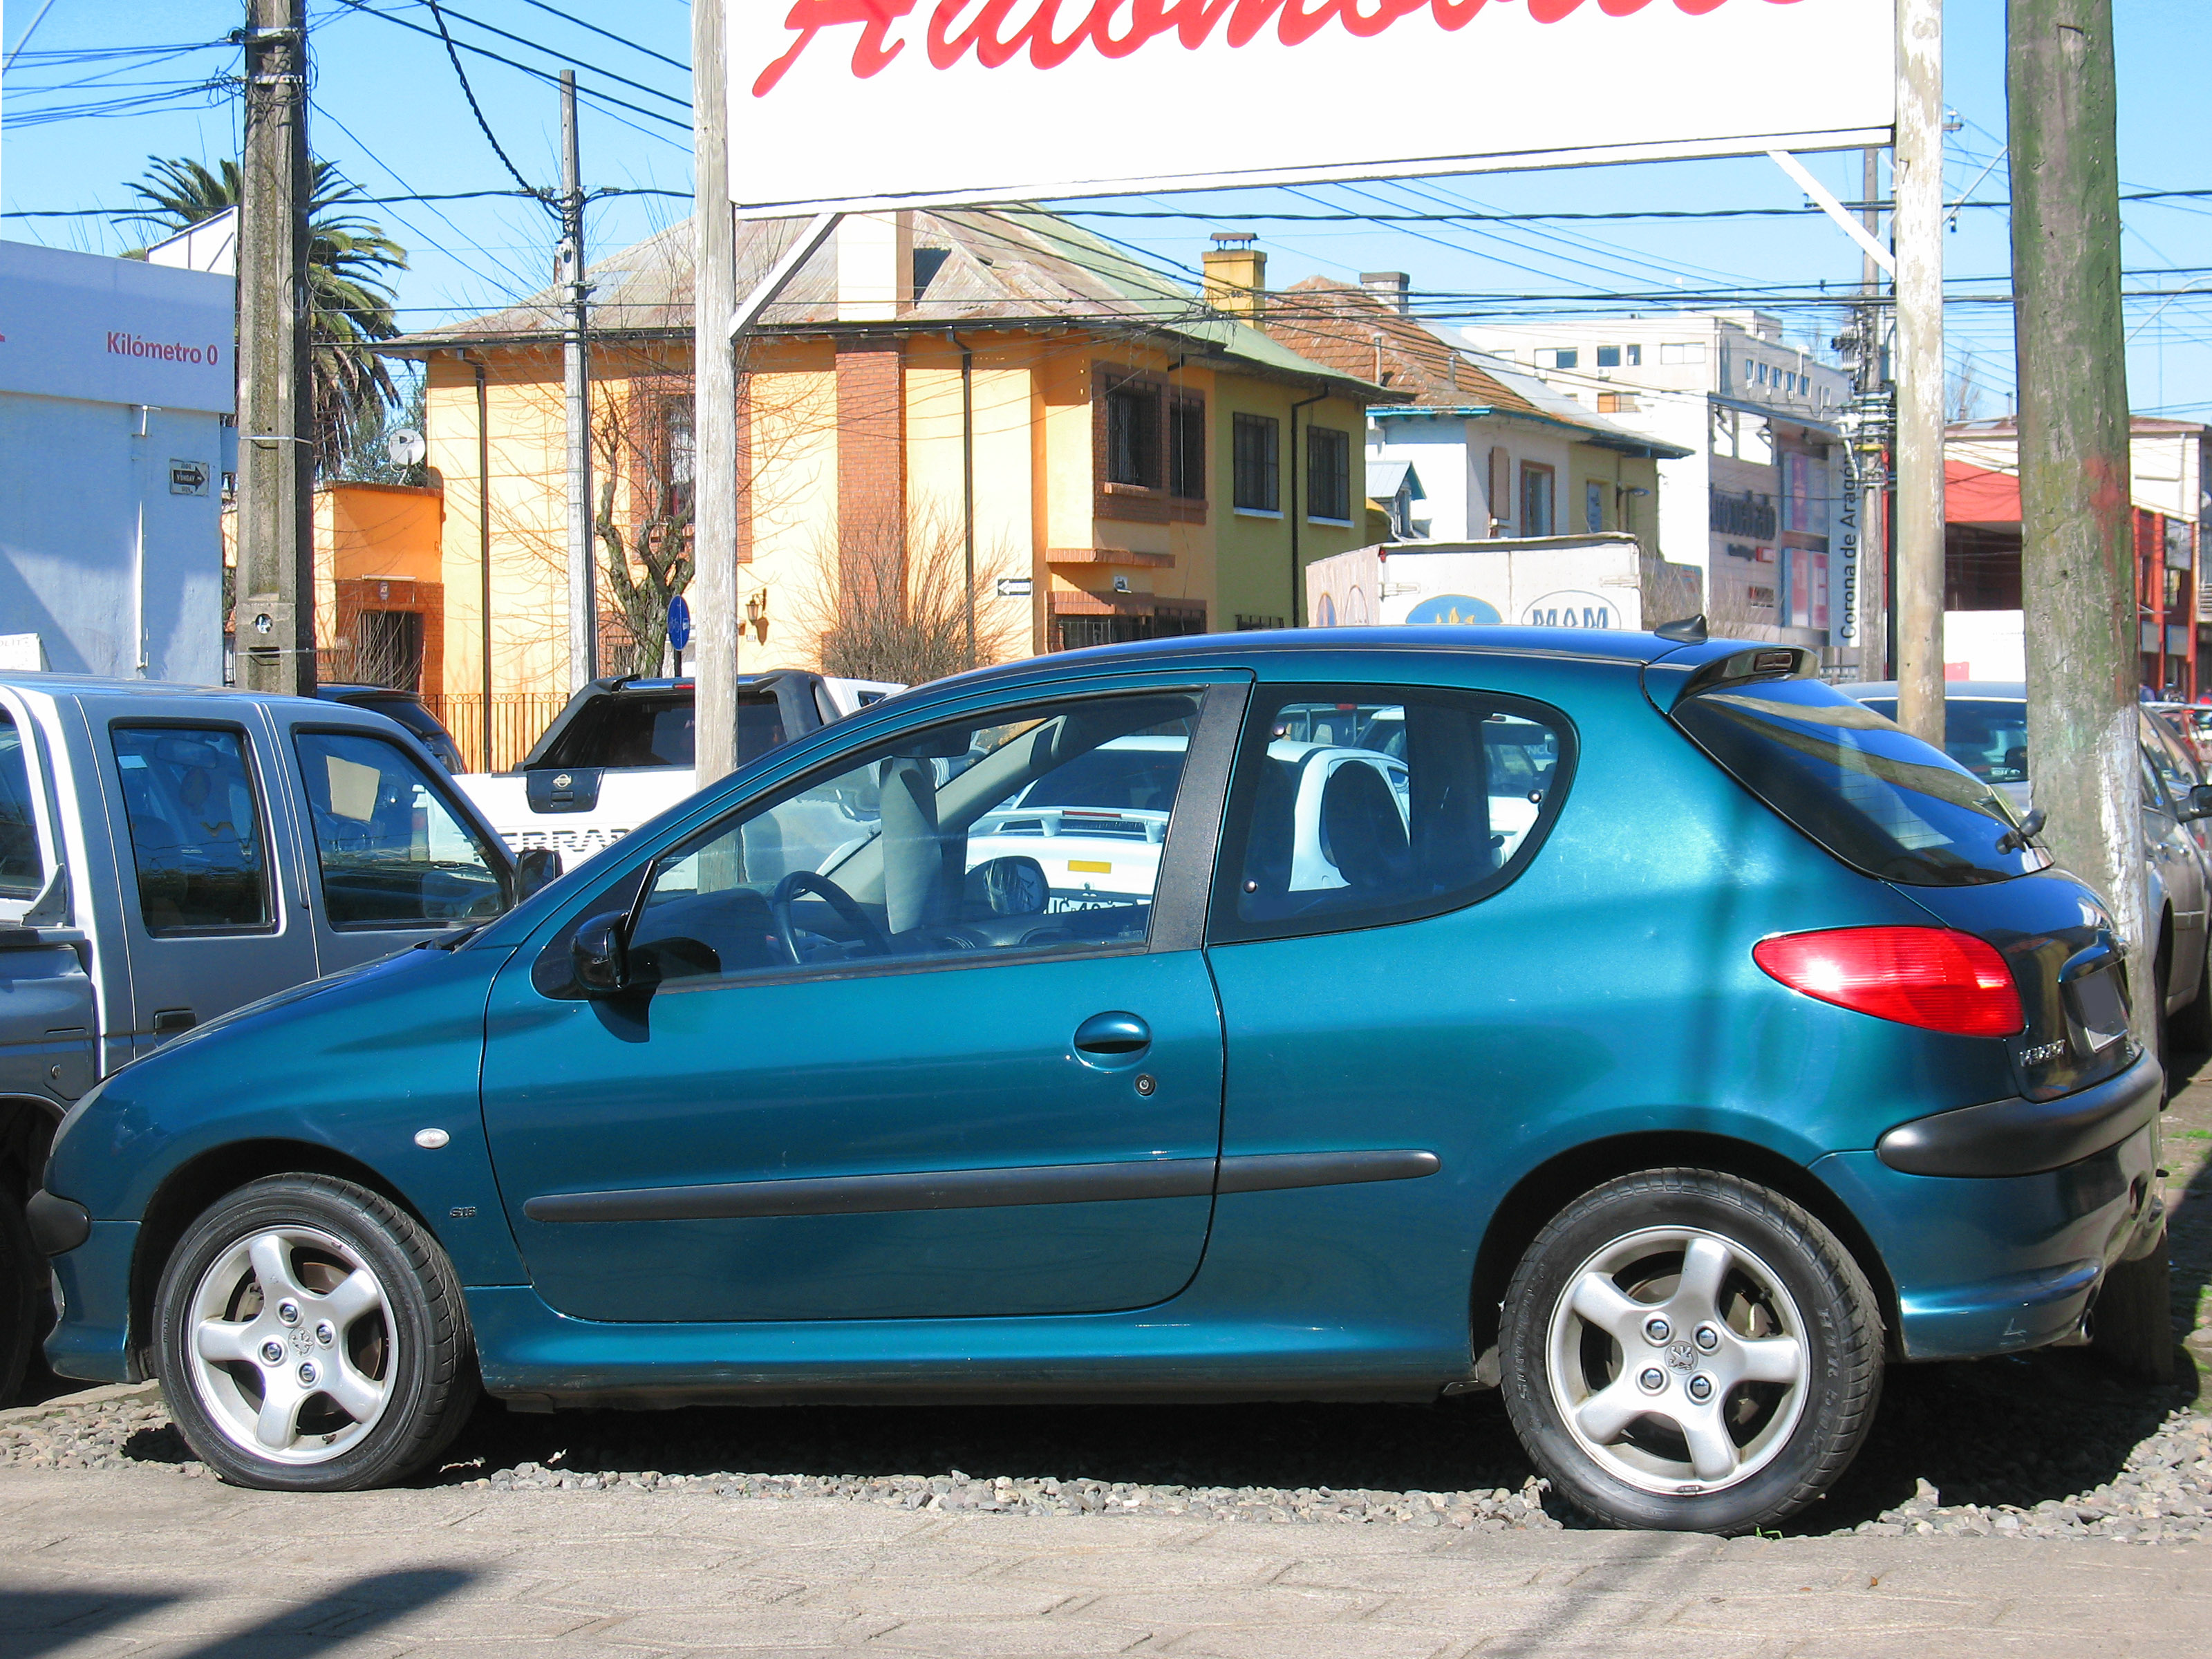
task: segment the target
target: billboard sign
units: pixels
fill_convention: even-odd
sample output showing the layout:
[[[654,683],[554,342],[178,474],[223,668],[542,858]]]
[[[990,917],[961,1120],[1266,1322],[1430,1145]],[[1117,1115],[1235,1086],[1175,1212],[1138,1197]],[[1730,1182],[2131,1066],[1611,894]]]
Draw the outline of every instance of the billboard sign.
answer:
[[[756,215],[1486,171],[1888,143],[1894,117],[1895,0],[729,0],[726,25],[732,200]]]
[[[232,412],[235,401],[234,281],[231,277],[26,244],[0,241],[0,392],[217,413]]]

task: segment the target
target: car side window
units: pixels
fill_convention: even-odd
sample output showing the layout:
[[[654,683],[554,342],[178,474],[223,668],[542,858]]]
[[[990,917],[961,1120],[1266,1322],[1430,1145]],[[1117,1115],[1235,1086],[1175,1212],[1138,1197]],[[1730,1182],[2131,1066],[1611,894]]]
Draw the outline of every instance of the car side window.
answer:
[[[1007,710],[924,729],[805,776],[711,826],[656,861],[628,937],[629,970],[637,982],[961,958],[982,961],[1007,951],[1141,947],[1149,937],[1152,898],[1184,756],[1198,722],[1199,697],[1182,693],[1105,696]]]
[[[500,866],[416,762],[395,744],[370,734],[301,730],[294,736],[319,861],[325,920],[335,929],[418,928],[455,925],[497,916],[506,907],[506,888]]]
[[[0,710],[0,898],[35,898],[46,878],[22,736],[9,715]]]
[[[2186,803],[2191,791],[2198,781],[2196,771],[2178,743],[2155,717],[2145,718],[2142,745],[2148,761],[2164,786],[2166,795],[2177,805]]]
[[[142,916],[148,931],[156,935],[266,929],[273,919],[266,837],[242,732],[233,727],[118,725],[110,729],[134,857]]]
[[[1449,690],[1304,687],[1255,701],[1241,745],[1208,927],[1216,942],[1280,937],[1384,925],[1456,908],[1506,885],[1534,856],[1571,782],[1575,755],[1571,728],[1559,712],[1518,699]]]

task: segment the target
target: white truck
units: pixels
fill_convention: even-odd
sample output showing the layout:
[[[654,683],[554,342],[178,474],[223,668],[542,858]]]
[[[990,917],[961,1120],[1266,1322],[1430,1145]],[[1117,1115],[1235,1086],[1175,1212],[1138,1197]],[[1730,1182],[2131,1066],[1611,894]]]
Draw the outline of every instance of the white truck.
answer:
[[[1648,554],[1633,538],[1615,532],[1470,542],[1409,542],[1377,544],[1320,559],[1306,568],[1306,614],[1319,627],[1414,623],[1504,624],[1637,630],[1695,615],[1703,609],[1701,572]]]
[[[461,775],[455,781],[515,853],[539,847],[557,852],[570,868],[695,792],[694,680],[628,678],[595,680],[574,695],[514,773]],[[737,711],[738,758],[740,764],[905,688],[896,684],[833,678],[799,670],[740,677]]]

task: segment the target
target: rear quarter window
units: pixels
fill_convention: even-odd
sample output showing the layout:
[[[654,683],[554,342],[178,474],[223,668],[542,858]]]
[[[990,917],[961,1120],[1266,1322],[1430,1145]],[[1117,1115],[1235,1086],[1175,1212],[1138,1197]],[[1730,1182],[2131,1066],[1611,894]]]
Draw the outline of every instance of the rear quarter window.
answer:
[[[1671,713],[1675,722],[1698,745],[1761,800],[1829,853],[1868,875],[1911,886],[1973,885],[2005,880],[2045,867],[2051,860],[2039,848],[2005,843],[2020,823],[2003,792],[1875,710],[1815,680],[1779,680],[1729,684],[1686,697]]]

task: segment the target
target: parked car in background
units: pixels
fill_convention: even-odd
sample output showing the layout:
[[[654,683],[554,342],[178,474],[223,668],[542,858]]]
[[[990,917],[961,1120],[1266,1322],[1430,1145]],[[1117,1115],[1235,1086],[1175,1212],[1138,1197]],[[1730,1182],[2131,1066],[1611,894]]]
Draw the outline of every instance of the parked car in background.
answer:
[[[2091,1340],[2144,1372],[2172,1363],[2157,1146],[2160,1070],[2128,1036],[2129,968],[2101,900],[2035,846],[2005,793],[1820,680],[1813,651],[1615,632],[1428,626],[1317,636],[1235,635],[1077,651],[945,679],[770,750],[479,933],[202,1029],[101,1085],[56,1140],[38,1222],[69,1308],[47,1350],[57,1370],[92,1381],[159,1376],[184,1437],[226,1480],[323,1491],[396,1481],[440,1456],[484,1389],[522,1409],[744,1400],[1433,1398],[1492,1385],[1552,1491],[1611,1524],[1746,1532],[1814,1500],[1847,1468],[1870,1426],[1886,1365]],[[1146,792],[1109,805],[1167,817],[1148,879],[1065,909],[1005,823],[1024,801],[1093,799],[1099,771]],[[1291,777],[1324,767],[1309,866]]]
[[[638,825],[695,792],[694,680],[617,678],[594,681],[574,696],[513,774],[465,774],[459,781],[514,850],[550,848],[572,865],[617,841]],[[739,765],[903,689],[896,685],[791,671],[741,677],[736,714]]]
[[[57,1125],[70,1104],[132,1061],[233,1008],[493,919],[555,868],[541,853],[524,872],[413,734],[353,704],[134,681],[116,683],[40,673],[0,676],[0,1402],[15,1394],[41,1326],[48,1277],[26,1233],[26,1207]]]
[[[370,709],[398,722],[412,733],[449,774],[464,771],[465,764],[455,738],[415,692],[381,686],[341,684],[317,684],[314,695],[319,699]]]
[[[2146,705],[2138,716],[2138,744],[2143,768],[2142,821],[2150,892],[2147,913],[2156,923],[2150,970],[2172,1037],[2194,1051],[2212,1047],[2212,800],[2192,794],[2205,781],[2203,771],[2172,728]],[[1972,775],[2003,790],[2024,813],[2033,805],[2026,690],[2021,682],[1952,681],[1947,684],[1945,750]],[[1894,683],[1863,683],[1842,688],[1886,718],[1894,718],[1898,702]]]
[[[2173,702],[2160,702],[2143,705],[2177,738],[2201,769],[2212,763],[2212,706]]]

